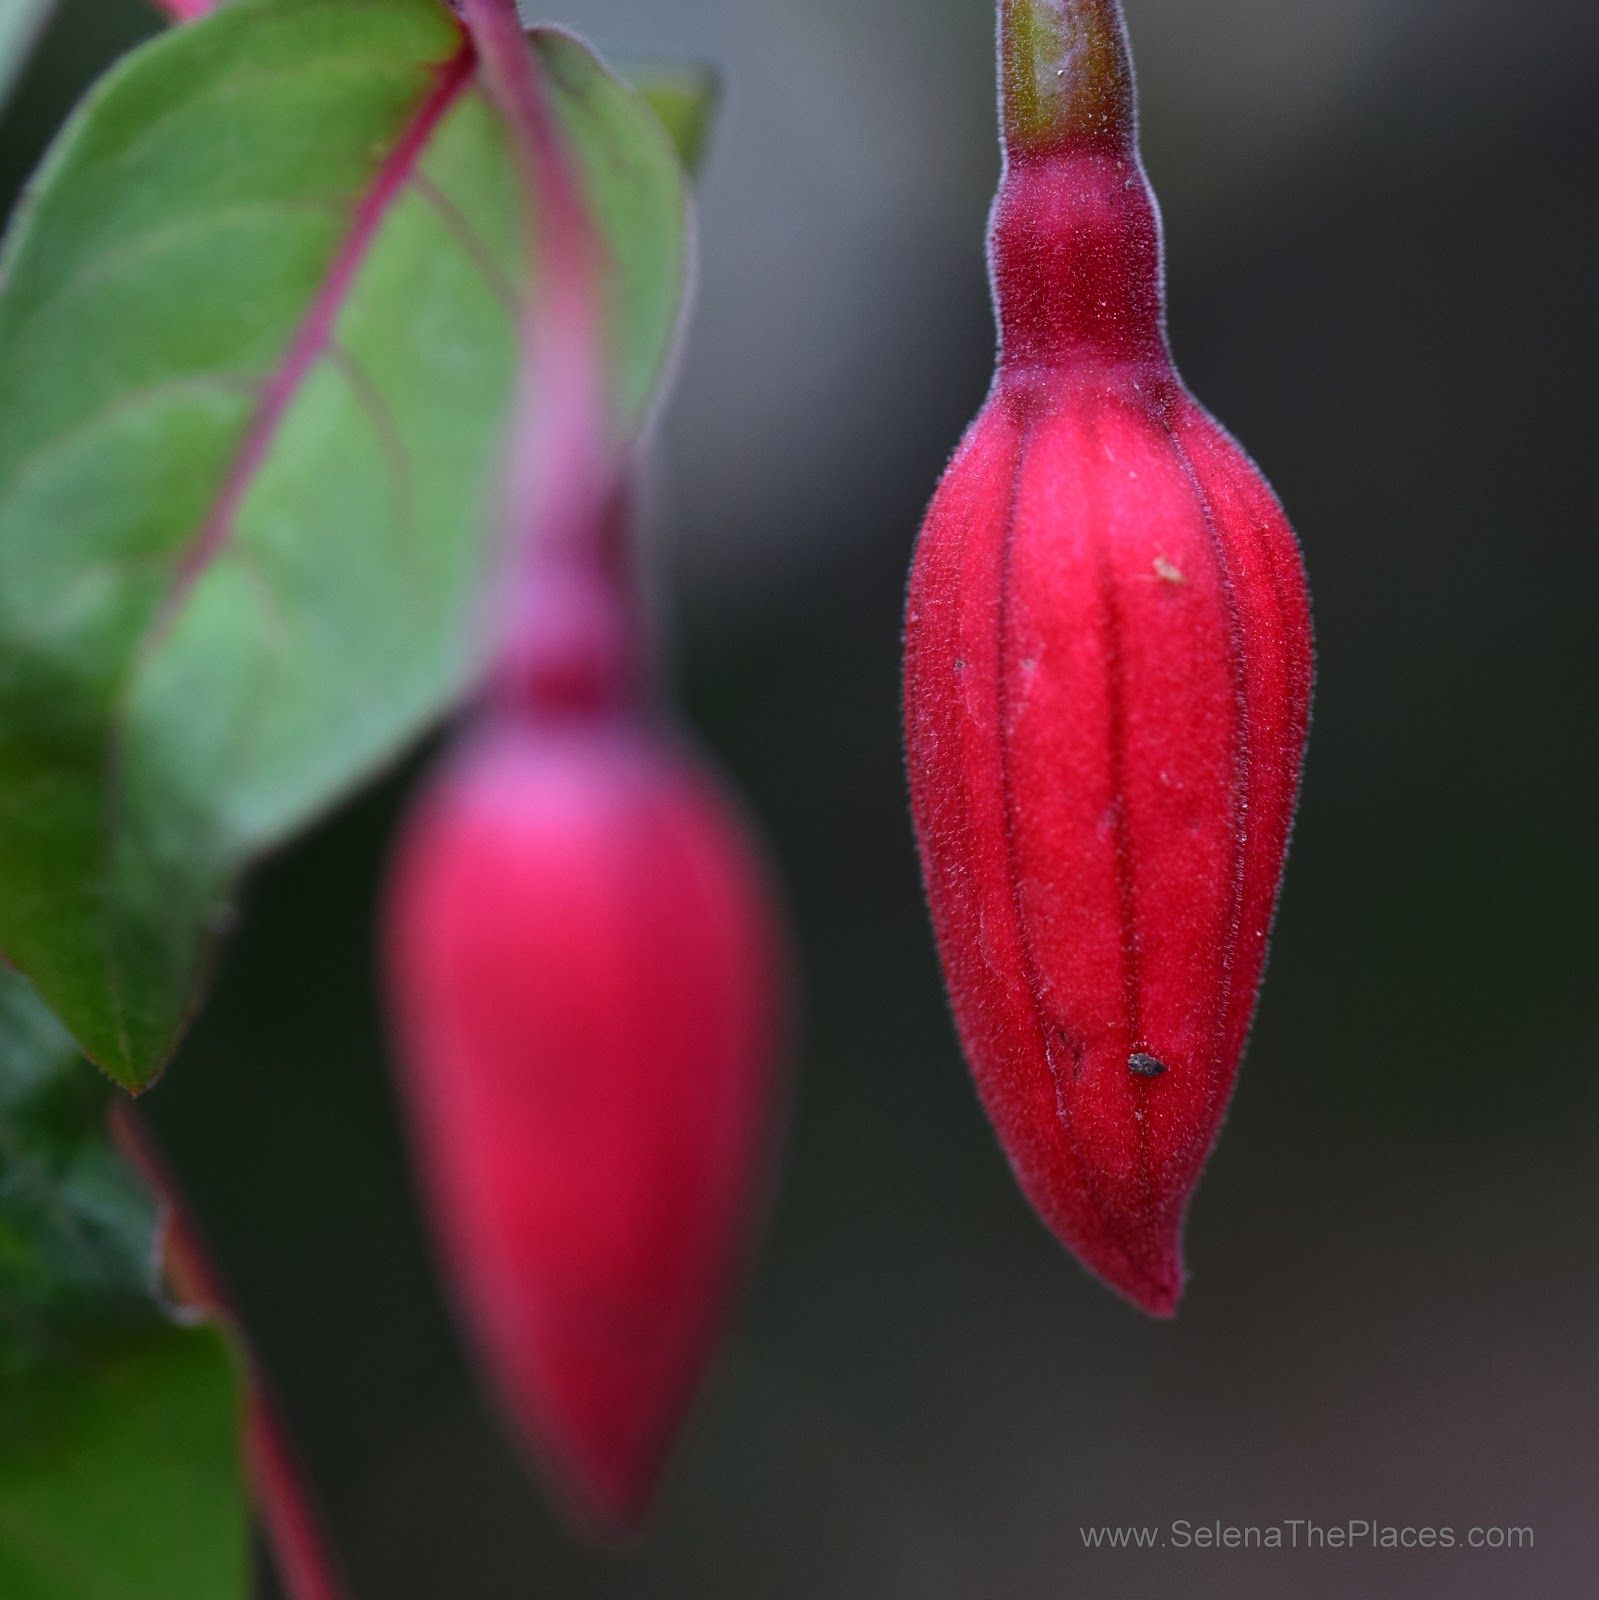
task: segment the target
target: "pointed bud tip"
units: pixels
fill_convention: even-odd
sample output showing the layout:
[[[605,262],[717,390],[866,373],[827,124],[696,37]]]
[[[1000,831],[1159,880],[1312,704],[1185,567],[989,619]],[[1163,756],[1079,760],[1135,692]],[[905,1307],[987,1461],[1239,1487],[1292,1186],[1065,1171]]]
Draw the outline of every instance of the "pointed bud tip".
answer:
[[[1151,1317],[1162,1321],[1174,1318],[1183,1294],[1186,1277],[1182,1251],[1181,1224],[1130,1225],[1127,1218],[1110,1218],[1100,1214],[1101,1236],[1095,1240],[1062,1238],[1084,1266],[1110,1288]]]
[[[1136,135],[1134,90],[1129,48],[1119,0],[1004,0],[1000,15],[1000,85],[1006,148],[1011,158],[1050,154],[1078,145],[1131,145]]]
[[[1183,1286],[1180,1275],[1175,1278],[1165,1277],[1119,1286],[1135,1305],[1154,1319],[1168,1321],[1175,1318],[1183,1294]]]
[[[593,1441],[572,1438],[563,1445],[555,1440],[548,1413],[524,1419],[518,1431],[524,1448],[533,1440],[532,1465],[570,1531],[599,1549],[624,1550],[638,1541],[647,1527],[665,1462],[662,1448],[620,1449],[607,1453],[594,1450]]]
[[[1131,1269],[1113,1274],[1102,1269],[1095,1269],[1109,1286],[1151,1317],[1163,1321],[1174,1319],[1183,1293],[1183,1274],[1180,1264],[1175,1261],[1153,1270]]]

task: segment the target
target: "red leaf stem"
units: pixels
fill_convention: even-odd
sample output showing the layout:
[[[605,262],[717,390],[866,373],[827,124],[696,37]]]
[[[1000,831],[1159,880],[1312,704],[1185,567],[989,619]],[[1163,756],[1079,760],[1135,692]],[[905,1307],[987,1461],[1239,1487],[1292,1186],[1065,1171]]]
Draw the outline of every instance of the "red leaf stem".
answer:
[[[244,1464],[253,1499],[288,1600],[346,1600],[349,1592],[283,1418],[193,1215],[166,1162],[138,1113],[126,1102],[116,1102],[111,1109],[111,1131],[118,1146],[159,1197],[165,1210],[161,1257],[166,1279],[180,1305],[223,1324],[245,1356],[249,1385],[241,1426]]]

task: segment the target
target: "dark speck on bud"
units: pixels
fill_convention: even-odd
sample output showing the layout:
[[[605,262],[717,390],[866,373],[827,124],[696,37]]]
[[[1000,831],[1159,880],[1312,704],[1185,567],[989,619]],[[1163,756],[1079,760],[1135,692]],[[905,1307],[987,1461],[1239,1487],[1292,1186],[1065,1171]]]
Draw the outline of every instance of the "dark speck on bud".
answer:
[[[1141,1076],[1152,1078],[1165,1074],[1168,1069],[1165,1063],[1147,1053],[1133,1053],[1129,1058],[1128,1065],[1130,1071]]]

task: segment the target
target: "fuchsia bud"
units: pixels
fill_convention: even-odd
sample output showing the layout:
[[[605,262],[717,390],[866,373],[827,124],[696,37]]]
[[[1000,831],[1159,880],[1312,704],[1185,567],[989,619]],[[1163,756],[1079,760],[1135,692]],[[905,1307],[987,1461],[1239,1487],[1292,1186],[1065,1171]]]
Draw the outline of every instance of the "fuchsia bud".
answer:
[[[1005,170],[990,222],[990,262],[1001,338],[997,379],[937,490],[916,550],[907,613],[905,715],[912,802],[930,908],[960,1034],[981,1094],[1024,1191],[1047,1223],[1087,1266],[1154,1315],[1171,1315],[1182,1290],[1182,1217],[1225,1110],[1256,1001],[1298,787],[1313,677],[1308,599],[1297,543],[1268,485],[1236,443],[1186,392],[1165,344],[1159,216],[1139,159],[1131,62],[1116,0],[1004,0],[999,11]]]
[[[501,491],[505,546],[490,609],[490,650],[482,698],[464,738],[407,823],[386,926],[389,987],[414,1134],[444,1260],[469,1336],[497,1396],[582,1519],[608,1534],[636,1525],[720,1336],[760,1204],[772,1128],[780,1007],[779,939],[763,873],[737,813],[690,755],[658,734],[644,710],[646,657],[627,532],[628,454],[610,428],[602,317],[602,250],[513,0],[462,0],[461,12],[521,155],[538,223],[529,240],[539,270],[522,319],[522,382]]]
[[[759,1203],[775,1079],[778,954],[763,878],[732,807],[689,757],[626,722],[578,716],[567,723],[491,718],[468,738],[413,816],[398,861],[389,921],[389,971],[412,1120],[436,1228],[466,1320],[497,1392],[584,1518],[613,1533],[635,1525],[720,1335]]]

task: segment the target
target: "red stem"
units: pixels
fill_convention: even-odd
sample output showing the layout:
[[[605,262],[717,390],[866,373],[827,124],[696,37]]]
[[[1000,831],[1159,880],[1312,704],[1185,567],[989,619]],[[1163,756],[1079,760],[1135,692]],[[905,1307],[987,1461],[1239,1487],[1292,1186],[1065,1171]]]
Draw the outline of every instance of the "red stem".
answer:
[[[248,1391],[242,1427],[243,1460],[256,1509],[269,1541],[280,1578],[290,1600],[345,1600],[349,1592],[280,1412],[190,1210],[159,1149],[131,1104],[114,1103],[110,1120],[114,1140],[160,1198],[166,1211],[162,1263],[177,1301],[224,1324],[246,1357]]]
[[[615,559],[622,472],[608,406],[606,352],[598,288],[605,259],[540,65],[524,33],[513,0],[459,0],[458,7],[476,43],[485,78],[513,131],[529,194],[530,246],[537,281],[522,313],[520,386],[503,486],[504,560],[492,693],[514,705],[547,711],[611,705],[631,697],[633,673],[632,619],[625,563]]]
[[[346,1600],[346,1585],[281,1414],[258,1374],[251,1389],[244,1435],[245,1460],[258,1511],[269,1537],[280,1579],[290,1600]]]
[[[179,23],[194,20],[210,13],[215,7],[216,0],[151,0],[155,7],[164,13],[172,20]]]

